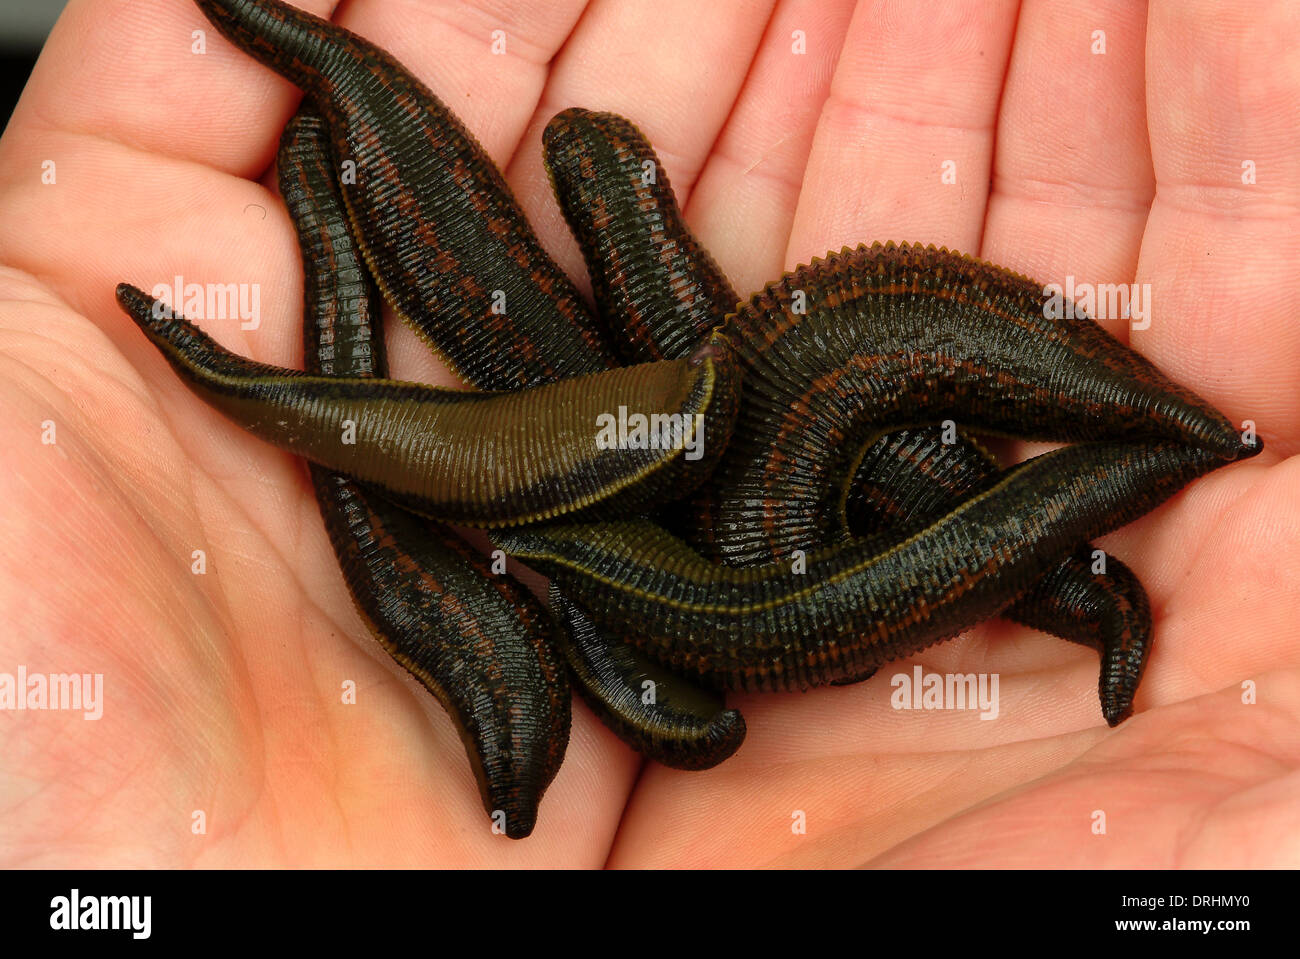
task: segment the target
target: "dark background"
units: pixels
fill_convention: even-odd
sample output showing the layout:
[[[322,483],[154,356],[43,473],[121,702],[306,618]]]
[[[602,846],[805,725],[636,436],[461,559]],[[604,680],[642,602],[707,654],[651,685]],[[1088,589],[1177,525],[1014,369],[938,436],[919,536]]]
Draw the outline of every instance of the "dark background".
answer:
[[[0,0],[0,128],[7,126],[10,115],[49,31],[65,4],[66,0]]]

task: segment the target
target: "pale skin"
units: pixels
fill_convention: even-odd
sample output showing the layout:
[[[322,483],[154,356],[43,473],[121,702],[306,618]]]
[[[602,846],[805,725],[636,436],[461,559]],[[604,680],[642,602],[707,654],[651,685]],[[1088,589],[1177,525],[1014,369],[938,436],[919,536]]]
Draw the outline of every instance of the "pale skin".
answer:
[[[261,361],[301,366],[301,270],[293,234],[266,172],[298,92],[228,45],[191,5],[170,0],[72,0],[0,145],[0,610],[0,671],[103,673],[103,719],[64,712],[12,713],[0,728],[0,866],[473,865],[1130,865],[1224,867],[1300,864],[1300,341],[1293,300],[1300,279],[1300,16],[1290,2],[947,2],[917,18],[911,3],[497,3],[488,10],[417,0],[352,0],[339,20],[394,53],[463,117],[507,175],[544,242],[576,279],[583,267],[552,200],[540,162],[540,129],[564,106],[612,110],[633,118],[657,147],[692,226],[742,292],[831,249],[877,239],[920,240],[969,251],[1048,282],[1150,283],[1150,327],[1137,333],[1118,316],[1105,324],[1237,421],[1252,420],[1268,446],[1264,455],[1214,474],[1102,544],[1135,568],[1152,596],[1157,641],[1132,720],[1107,730],[1096,699],[1097,654],[999,620],[889,667],[864,685],[777,696],[734,696],[750,732],[737,756],[706,774],[645,765],[577,703],[567,758],[525,842],[492,835],[451,722],[425,692],[382,654],[350,606],[301,463],[241,433],[190,395],[113,302],[116,282],[259,283],[261,326],[214,319],[203,324],[224,345]],[[890,678],[918,664],[932,671],[998,674],[999,714],[892,709]],[[451,382],[408,331],[389,323],[395,375]],[[190,53],[194,29],[208,30],[206,56]],[[334,2],[303,0],[298,5],[329,16]],[[492,30],[504,30],[506,53],[491,53]]]

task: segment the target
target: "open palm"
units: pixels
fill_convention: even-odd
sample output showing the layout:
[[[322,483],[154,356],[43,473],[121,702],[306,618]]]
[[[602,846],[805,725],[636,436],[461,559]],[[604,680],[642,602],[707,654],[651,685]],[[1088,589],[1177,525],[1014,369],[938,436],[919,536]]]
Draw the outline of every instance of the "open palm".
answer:
[[[301,464],[245,435],[190,395],[112,301],[116,282],[245,282],[261,286],[261,325],[211,319],[202,325],[226,346],[263,362],[301,366],[301,271],[292,230],[265,174],[298,92],[228,46],[191,5],[170,0],[72,0],[0,145],[0,537],[0,671],[103,673],[104,718],[35,710],[0,715],[0,864],[13,865],[1036,863],[1236,865],[1300,863],[1300,463],[1300,334],[1283,303],[1300,282],[1300,18],[1288,2],[1190,3],[950,2],[918,15],[910,2],[592,2],[470,4],[352,0],[342,22],[395,54],[457,111],[504,169],[543,239],[576,278],[582,265],[551,198],[540,160],[540,129],[555,111],[574,104],[629,115],[655,143],[692,225],[739,289],[749,290],[824,251],[870,239],[921,240],[963,249],[1050,282],[1150,283],[1151,324],[1133,344],[1236,421],[1255,421],[1266,453],[1203,479],[1158,512],[1103,542],[1139,572],[1153,599],[1157,644],[1132,719],[1110,732],[1096,703],[1096,654],[999,620],[850,688],[736,698],[751,732],[736,758],[705,774],[645,766],[577,703],[568,757],[526,842],[491,835],[455,730],[434,701],[381,653],[350,606]],[[891,675],[931,671],[998,674],[999,715],[893,710]],[[409,332],[389,324],[394,376],[450,382]],[[194,29],[207,31],[207,53],[191,53]],[[327,15],[330,0],[302,0],[301,6]]]

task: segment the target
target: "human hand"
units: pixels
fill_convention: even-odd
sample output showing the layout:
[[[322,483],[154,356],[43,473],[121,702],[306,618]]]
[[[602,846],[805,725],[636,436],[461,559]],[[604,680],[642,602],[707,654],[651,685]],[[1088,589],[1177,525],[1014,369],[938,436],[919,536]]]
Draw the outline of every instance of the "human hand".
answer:
[[[350,3],[343,23],[397,55],[462,117],[506,172],[542,238],[576,278],[583,268],[550,196],[540,161],[540,128],[571,104],[627,114],[654,142],[696,232],[740,290],[752,290],[799,261],[866,239],[924,240],[968,251],[1046,281],[1151,283],[1153,318],[1132,343],[1233,418],[1256,420],[1267,452],[1214,475],[1104,544],[1138,571],[1152,596],[1157,638],[1134,718],[1108,732],[1096,704],[1096,654],[1000,621],[894,665],[857,687],[731,699],[747,716],[750,737],[735,758],[705,774],[646,767],[577,703],[568,760],[542,803],[537,832],[522,844],[489,834],[455,730],[436,704],[381,653],[351,609],[300,464],[238,431],[192,397],[113,304],[116,282],[246,282],[261,287],[261,326],[244,332],[237,317],[202,324],[224,345],[260,361],[300,366],[301,271],[292,232],[265,173],[298,93],[225,43],[190,4],[73,1],[0,145],[0,289],[7,505],[0,541],[0,598],[14,626],[2,643],[10,668],[105,675],[105,714],[15,712],[0,753],[0,804],[8,865],[643,864],[1045,863],[1235,865],[1293,863],[1300,708],[1293,623],[1300,600],[1296,505],[1296,347],[1274,292],[1296,278],[1300,81],[1283,4],[1228,13],[1187,3],[1079,11],[1068,5],[945,4],[920,19],[903,4],[768,4],[517,4],[490,16],[462,5]],[[920,663],[927,673],[987,672],[1000,678],[999,716],[892,710],[889,678]],[[407,331],[389,323],[394,376],[451,382]],[[191,30],[207,30],[208,54],[190,55]],[[1241,184],[1241,160],[1257,163],[1259,183]],[[1258,683],[1258,703],[1242,704],[1242,680]],[[357,683],[357,706],[342,703],[344,681]],[[1107,53],[1092,54],[1095,29],[1106,30]],[[206,553],[206,574],[191,573],[194,549]],[[55,161],[56,183],[42,184],[43,161]],[[504,30],[505,55],[490,52],[495,29]],[[58,441],[41,444],[43,422],[54,422]]]

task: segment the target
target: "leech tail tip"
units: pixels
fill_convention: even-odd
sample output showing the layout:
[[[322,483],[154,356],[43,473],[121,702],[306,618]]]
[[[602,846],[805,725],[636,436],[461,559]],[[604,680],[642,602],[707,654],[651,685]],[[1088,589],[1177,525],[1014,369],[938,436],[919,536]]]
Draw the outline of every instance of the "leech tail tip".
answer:
[[[716,765],[735,754],[746,737],[747,733],[747,727],[742,714],[734,708],[730,708],[719,714],[713,731],[720,749],[716,761],[710,765]]]
[[[1103,705],[1103,715],[1109,727],[1113,729],[1133,714],[1133,705],[1131,701],[1127,702],[1112,701]]]
[[[570,107],[556,113],[548,122],[543,131],[542,138],[544,145],[549,146],[558,137],[568,130],[573,123],[591,115],[591,111],[581,107]]]
[[[516,840],[527,838],[533,831],[536,823],[537,807],[534,803],[516,805],[512,808],[505,808],[505,834],[509,839]]]
[[[129,283],[120,283],[116,289],[116,299],[120,306],[137,325],[146,331],[157,330],[159,325],[153,314],[155,299]]]
[[[1264,448],[1264,443],[1261,437],[1256,435],[1250,443],[1240,439],[1236,459],[1249,459],[1263,452]]]
[[[1226,457],[1229,462],[1251,458],[1264,451],[1263,439],[1252,431],[1250,440],[1245,439],[1245,433],[1225,422],[1221,428],[1215,430],[1212,437],[1207,437],[1206,446]]]
[[[128,283],[122,282],[117,285],[115,292],[116,299],[121,306],[132,313],[134,307],[144,302],[148,299],[142,291]]]
[[[1109,727],[1114,728],[1133,714],[1136,693],[1144,667],[1146,651],[1135,649],[1127,656],[1112,662],[1114,669],[1107,669],[1103,666],[1099,687],[1099,699],[1102,713]]]
[[[487,814],[497,820],[498,816],[502,817],[506,838],[515,839],[527,839],[537,824],[537,806],[539,797],[530,790],[525,790],[526,795],[517,795],[513,787],[505,785],[493,788],[495,798],[487,803]]]

